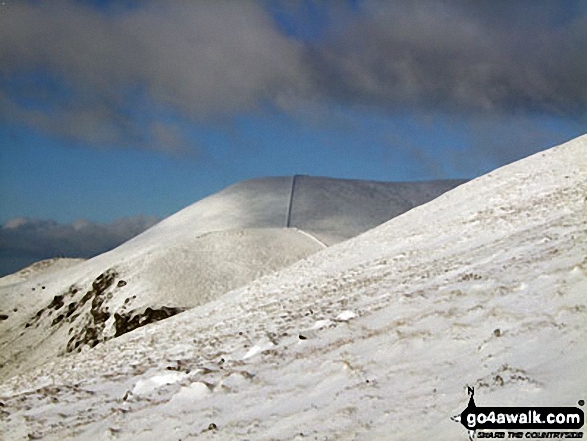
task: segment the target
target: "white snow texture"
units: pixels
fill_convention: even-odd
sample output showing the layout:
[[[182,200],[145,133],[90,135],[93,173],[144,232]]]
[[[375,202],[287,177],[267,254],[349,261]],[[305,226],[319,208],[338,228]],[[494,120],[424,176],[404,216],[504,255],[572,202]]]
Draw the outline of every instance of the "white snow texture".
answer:
[[[467,439],[465,428],[449,419],[467,406],[466,385],[475,387],[477,406],[574,406],[587,396],[587,135],[567,143],[509,165],[460,186],[361,235],[314,253],[299,261],[184,312],[84,350],[60,357],[24,356],[18,372],[0,385],[0,432],[5,439],[90,440],[452,440]],[[162,236],[178,253],[187,252],[183,242],[172,238],[187,214],[181,212],[123,246],[142,258],[151,271],[158,271],[166,260],[143,257],[155,253]],[[112,284],[101,295],[141,285],[123,264],[118,266]],[[65,335],[43,327],[43,348],[62,347]],[[292,230],[279,230],[288,235],[287,246],[311,247],[316,243]],[[93,274],[89,262],[61,271],[64,281],[75,273],[80,280]],[[179,296],[174,288],[163,283],[157,288],[160,298]],[[222,234],[263,234],[263,232],[224,232],[205,247],[222,247]],[[100,268],[108,267],[109,254],[100,257]],[[32,313],[42,305],[29,306],[14,294]],[[129,286],[116,287],[122,277]]]

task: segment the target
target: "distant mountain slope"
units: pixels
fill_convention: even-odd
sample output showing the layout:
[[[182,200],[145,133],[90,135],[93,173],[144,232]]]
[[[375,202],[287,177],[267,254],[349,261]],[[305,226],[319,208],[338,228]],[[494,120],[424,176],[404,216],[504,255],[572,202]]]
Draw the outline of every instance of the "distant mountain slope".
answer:
[[[76,265],[84,261],[84,259],[72,258],[54,258],[36,262],[29,266],[14,273],[0,278],[0,286],[9,285],[23,282],[34,277],[37,277],[43,274],[48,274],[52,272],[59,271]]]
[[[587,366],[587,135],[499,169],[459,187],[360,236],[331,247],[213,301],[85,351],[18,375],[0,385],[2,406],[1,430],[15,439],[105,439],[132,440],[223,439],[450,440],[467,439],[465,428],[449,419],[467,406],[466,385],[475,386],[477,406],[576,406],[584,397]]]
[[[462,181],[404,184],[345,181],[322,178],[264,178],[242,182],[193,204],[111,251],[61,271],[45,272],[33,271],[34,276],[21,280],[9,275],[0,286],[0,378],[46,362],[58,355],[81,351],[149,323],[163,319],[189,308],[208,302],[227,292],[306,257],[331,243],[361,232],[442,192]],[[313,231],[323,239],[312,236]],[[301,230],[307,225],[309,232]]]
[[[461,180],[446,180],[396,183],[350,180],[344,180],[304,176],[296,176],[293,192],[290,225],[310,233],[327,243],[332,244],[348,239],[373,228],[415,207],[430,201],[444,193],[465,182]]]
[[[253,179],[238,183],[195,203],[164,220],[129,242],[139,241],[141,247],[151,235],[159,242],[161,235],[170,237],[186,234],[183,228],[189,226],[191,235],[199,235],[212,231],[247,228],[274,228],[295,227],[315,235],[327,238],[330,244],[353,237],[415,207],[431,200],[467,181],[461,180],[445,180],[414,182],[383,182],[337,179],[296,175],[292,177],[273,177]]]

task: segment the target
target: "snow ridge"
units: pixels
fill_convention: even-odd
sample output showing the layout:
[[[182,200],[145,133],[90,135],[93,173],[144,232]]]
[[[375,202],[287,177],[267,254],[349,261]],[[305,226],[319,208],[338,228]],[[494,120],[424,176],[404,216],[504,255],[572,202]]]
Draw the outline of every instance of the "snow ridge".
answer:
[[[569,406],[584,398],[587,355],[587,136],[582,137],[502,168],[459,187],[360,236],[321,251],[206,304],[78,354],[63,358],[5,381],[0,387],[3,431],[13,438],[156,440],[197,439],[362,440],[467,439],[465,430],[449,418],[467,405],[466,385],[475,386],[478,405]]]

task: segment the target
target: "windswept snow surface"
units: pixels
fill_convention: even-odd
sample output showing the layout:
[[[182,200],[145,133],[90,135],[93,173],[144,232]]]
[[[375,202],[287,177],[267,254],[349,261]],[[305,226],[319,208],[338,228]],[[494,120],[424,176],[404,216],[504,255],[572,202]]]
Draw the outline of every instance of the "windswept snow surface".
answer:
[[[360,236],[314,254],[285,269],[255,281],[220,298],[150,326],[143,327],[87,351],[59,359],[5,381],[0,387],[0,431],[7,439],[90,440],[296,440],[467,440],[465,428],[449,419],[467,406],[466,385],[475,386],[477,406],[574,406],[587,396],[587,135],[487,174]]]

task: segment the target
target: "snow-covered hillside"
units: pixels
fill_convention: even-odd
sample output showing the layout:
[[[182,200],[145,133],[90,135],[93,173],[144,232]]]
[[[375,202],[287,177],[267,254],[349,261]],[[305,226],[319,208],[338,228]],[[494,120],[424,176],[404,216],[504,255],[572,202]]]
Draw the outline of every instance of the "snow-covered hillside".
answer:
[[[0,280],[0,379],[44,363],[59,355],[80,351],[85,346],[91,347],[142,326],[168,317],[194,306],[200,305],[262,276],[287,266],[325,247],[326,243],[312,234],[315,228],[330,244],[364,231],[441,194],[462,181],[440,181],[405,183],[385,183],[341,180],[298,176],[293,178],[261,178],[242,182],[193,204],[111,251],[74,266],[68,265],[69,260],[56,260],[38,264]]]
[[[162,239],[186,236],[186,229],[196,236],[215,231],[250,228],[275,228],[294,227],[324,239],[330,244],[353,237],[387,221],[415,207],[431,200],[465,182],[461,180],[446,180],[411,182],[384,182],[337,179],[296,175],[292,177],[276,177],[252,179],[231,186],[182,210],[130,241],[125,246],[137,245],[144,248],[148,239],[152,238],[154,246],[158,246]]]
[[[459,180],[446,180],[394,183],[367,181],[334,179],[296,175],[291,200],[291,215],[289,221],[290,226],[298,228],[311,234],[330,245],[354,237],[387,221],[415,207],[430,201],[465,181]]]
[[[33,278],[59,271],[76,265],[84,261],[84,259],[74,258],[53,258],[36,262],[31,265],[16,272],[0,278],[0,286],[11,285],[17,284]]]
[[[230,440],[421,440],[466,440],[464,428],[449,419],[467,405],[466,385],[476,386],[477,405],[513,406],[518,405],[573,406],[587,394],[587,135],[502,168],[459,187],[364,234],[324,250],[207,303],[78,353],[53,360],[42,366],[5,380],[0,387],[0,431],[7,439]]]

